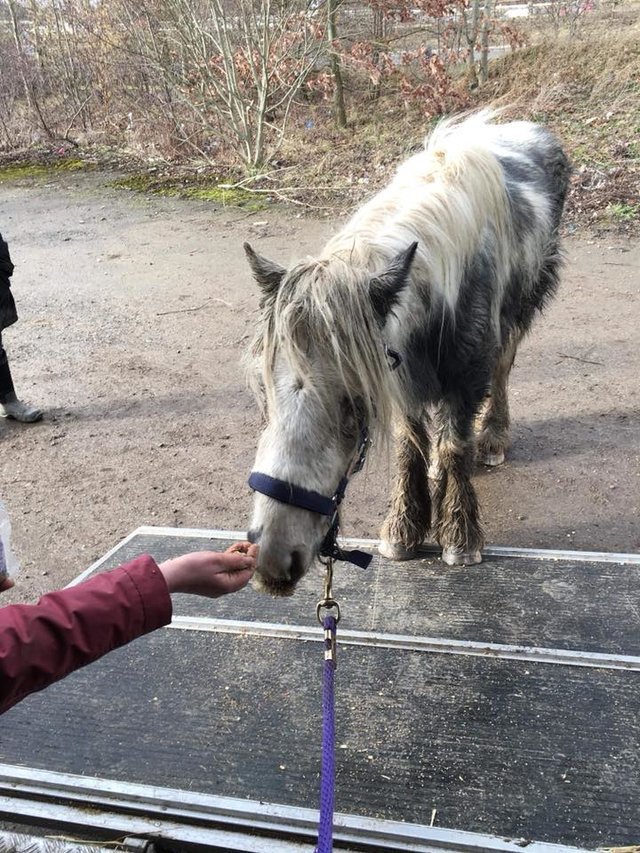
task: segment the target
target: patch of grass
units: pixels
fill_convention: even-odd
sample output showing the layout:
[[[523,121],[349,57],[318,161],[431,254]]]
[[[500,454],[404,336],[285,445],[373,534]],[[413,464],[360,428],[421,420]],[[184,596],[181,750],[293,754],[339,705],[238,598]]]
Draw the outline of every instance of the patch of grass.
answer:
[[[79,159],[67,158],[51,162],[35,162],[27,161],[0,163],[0,182],[43,178],[56,174],[77,171],[92,167],[87,162]]]
[[[297,116],[279,152],[273,175],[279,191],[287,198],[295,200],[309,212],[324,215],[343,215],[363,198],[387,182],[398,164],[420,148],[431,123],[425,116],[417,103],[404,104],[395,89],[388,87],[378,101],[358,103],[354,98],[349,106],[349,126],[345,129],[337,129],[327,103],[309,104]]]
[[[227,187],[219,186],[191,187],[185,188],[184,195],[189,198],[220,203],[224,206],[234,206],[246,208],[254,210],[260,210],[267,206],[268,202],[255,194],[241,188]]]
[[[270,200],[268,195],[263,196],[242,188],[223,185],[219,181],[215,182],[208,180],[188,180],[170,176],[166,177],[143,173],[128,176],[112,182],[108,185],[115,188],[168,197],[184,198],[212,202],[224,206],[238,207],[251,211],[258,211],[266,208]]]
[[[612,221],[618,223],[628,223],[640,219],[640,204],[616,202],[608,205],[605,212]]]

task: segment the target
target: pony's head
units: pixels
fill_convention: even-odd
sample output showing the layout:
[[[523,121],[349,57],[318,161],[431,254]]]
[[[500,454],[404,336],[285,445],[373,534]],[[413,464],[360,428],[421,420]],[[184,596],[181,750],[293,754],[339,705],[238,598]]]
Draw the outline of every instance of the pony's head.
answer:
[[[361,266],[337,257],[300,263],[288,271],[260,256],[246,243],[245,250],[255,278],[262,291],[262,320],[252,349],[254,377],[267,424],[258,443],[254,470],[274,479],[331,498],[357,454],[363,432],[389,422],[392,404],[392,380],[384,349],[384,324],[405,284],[417,244],[413,244],[374,275]],[[290,595],[313,561],[329,529],[330,517],[256,493],[249,538],[260,545],[256,579],[259,587],[274,595]]]

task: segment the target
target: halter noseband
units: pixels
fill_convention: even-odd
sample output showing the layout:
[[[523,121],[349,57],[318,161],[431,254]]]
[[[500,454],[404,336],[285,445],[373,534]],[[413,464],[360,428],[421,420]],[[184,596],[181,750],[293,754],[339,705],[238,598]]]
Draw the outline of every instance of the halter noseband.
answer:
[[[289,482],[275,478],[254,470],[249,477],[249,486],[254,490],[281,502],[322,515],[332,518],[340,503],[339,495],[343,495],[347,482],[346,478],[342,479],[333,497],[326,497],[315,491],[306,489]]]
[[[373,556],[360,550],[345,550],[339,547],[337,540],[339,525],[339,508],[345,494],[346,488],[351,477],[363,468],[370,442],[367,428],[362,426],[360,432],[360,443],[352,462],[341,479],[333,496],[327,497],[315,491],[307,489],[253,470],[249,478],[249,485],[253,490],[286,504],[329,517],[331,521],[329,529],[319,549],[320,556],[350,562],[362,568],[367,568]]]

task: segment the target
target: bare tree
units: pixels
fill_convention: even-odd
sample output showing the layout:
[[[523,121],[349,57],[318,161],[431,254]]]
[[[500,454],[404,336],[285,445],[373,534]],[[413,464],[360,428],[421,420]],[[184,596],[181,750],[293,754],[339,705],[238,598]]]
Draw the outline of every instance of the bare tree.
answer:
[[[7,147],[32,143],[35,131],[50,138],[123,144],[145,155],[197,158],[218,165],[223,158],[241,162],[250,175],[261,172],[281,146],[299,97],[306,115],[318,94],[330,103],[337,127],[347,126],[345,73],[354,92],[376,100],[385,90],[393,94],[396,103],[417,104],[429,117],[464,104],[451,72],[465,52],[474,85],[487,78],[494,0],[195,0],[9,0],[0,4],[0,145]]]
[[[482,0],[470,0],[469,8],[465,4],[460,7],[461,20],[463,25],[462,30],[462,34],[466,42],[467,52],[467,64],[471,88],[477,88],[479,82],[478,77],[476,63],[476,48],[480,31],[481,11],[481,4]]]
[[[339,0],[326,0],[327,24],[327,39],[329,46],[329,56],[334,85],[333,110],[336,123],[339,128],[346,128],[347,120],[344,93],[344,87],[338,42],[337,24],[338,16]]]
[[[487,82],[489,75],[489,46],[492,16],[493,12],[492,5],[492,0],[484,0],[480,30],[480,48],[481,50],[479,79],[481,83]]]
[[[244,0],[166,0],[156,3],[146,0],[121,0],[131,20],[144,16],[146,37],[138,36],[137,48],[147,67],[160,74],[165,100],[177,126],[176,111],[178,105],[206,135],[223,135],[236,141],[242,162],[251,173],[259,170],[281,145],[293,102],[322,49],[323,43],[315,19],[306,13],[306,5],[300,1]]]
[[[25,99],[30,110],[35,116],[42,129],[49,138],[53,138],[53,134],[44,118],[30,75],[29,61],[23,43],[20,22],[24,16],[23,10],[18,11],[19,7],[15,0],[8,0],[8,5],[19,68],[22,81]]]

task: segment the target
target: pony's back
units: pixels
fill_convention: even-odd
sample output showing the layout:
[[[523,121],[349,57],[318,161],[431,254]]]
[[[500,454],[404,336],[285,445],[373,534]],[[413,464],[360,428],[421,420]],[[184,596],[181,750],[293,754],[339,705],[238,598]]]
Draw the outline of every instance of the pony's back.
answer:
[[[517,266],[527,279],[536,277],[545,245],[551,242],[556,232],[568,184],[569,166],[561,147],[548,131],[530,122],[494,123],[492,113],[483,110],[464,119],[443,121],[426,140],[424,149],[401,165],[389,185],[363,206],[325,248],[324,256],[349,254],[351,262],[374,271],[415,240],[420,244],[413,268],[414,283],[428,282],[433,295],[441,295],[451,309],[455,308],[462,276],[476,254],[491,244],[498,289],[504,288]]]

